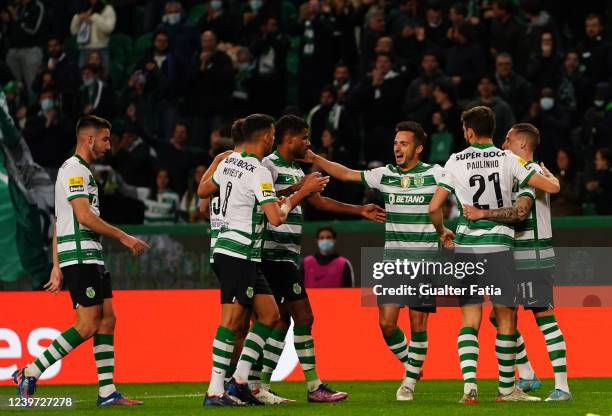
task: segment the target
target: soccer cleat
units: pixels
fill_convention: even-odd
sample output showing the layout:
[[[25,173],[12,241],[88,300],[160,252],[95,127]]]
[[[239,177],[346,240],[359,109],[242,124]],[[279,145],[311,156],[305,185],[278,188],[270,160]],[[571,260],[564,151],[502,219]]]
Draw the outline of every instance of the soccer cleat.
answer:
[[[520,378],[517,383],[517,386],[524,392],[532,392],[536,391],[540,388],[542,383],[541,382],[537,377],[534,373],[533,379],[524,379]]]
[[[344,400],[348,397],[348,393],[344,392],[338,392],[332,389],[326,384],[320,384],[318,388],[314,391],[308,392],[308,402],[336,402]]]
[[[558,389],[554,389],[544,401],[548,402],[553,401],[568,401],[572,400],[572,396],[571,393]]]
[[[401,401],[412,401],[414,398],[414,394],[413,390],[408,387],[409,386],[401,385],[397,391],[396,394],[396,400]]]
[[[204,407],[220,407],[241,406],[245,406],[245,404],[237,399],[230,396],[226,394],[224,394],[217,396],[209,395],[206,392],[205,398],[203,404]]]
[[[268,389],[260,388],[252,391],[253,395],[259,400],[266,404],[283,404],[294,403],[296,400],[287,399],[280,396],[276,393]]]
[[[36,389],[36,385],[37,379],[34,377],[27,377],[25,374],[25,368],[22,368],[15,371],[12,375],[13,382],[18,386],[18,398],[27,398],[33,396]]]
[[[101,407],[112,406],[136,406],[145,404],[141,401],[135,400],[127,398],[117,391],[115,391],[110,395],[106,397],[102,397],[98,396],[97,401],[97,406]]]
[[[462,395],[464,396],[460,399],[459,403],[466,404],[475,404],[479,402],[478,397],[478,393],[476,389],[471,389],[469,393]]]
[[[529,401],[541,401],[541,398],[533,396],[528,395],[519,388],[515,386],[512,392],[506,395],[499,393],[496,398],[496,402],[508,402]]]
[[[248,405],[264,405],[264,403],[256,398],[252,393],[247,383],[241,384],[237,383],[233,377],[227,384],[226,389],[226,394],[234,397]]]

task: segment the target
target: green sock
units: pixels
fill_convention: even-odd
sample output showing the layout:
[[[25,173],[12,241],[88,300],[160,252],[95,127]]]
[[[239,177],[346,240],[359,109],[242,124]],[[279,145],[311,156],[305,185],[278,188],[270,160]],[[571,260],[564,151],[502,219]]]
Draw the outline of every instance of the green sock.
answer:
[[[549,316],[537,317],[536,321],[545,338],[547,349],[554,373],[555,379],[555,388],[563,391],[569,393],[569,387],[567,378],[566,355],[566,346],[563,334],[559,327],[555,316]]]
[[[241,355],[236,368],[235,377],[241,381],[248,381],[248,377],[252,366],[256,364],[263,352],[263,349],[268,338],[273,329],[273,328],[258,321],[253,323],[250,331],[245,339]]]
[[[289,328],[277,328],[272,331],[265,345],[263,355],[263,369],[261,375],[261,380],[262,384],[270,384],[272,374],[277,365],[285,345],[285,339]]]
[[[26,369],[26,375],[32,377],[39,378],[42,373],[49,367],[59,360],[67,355],[71,351],[83,342],[85,341],[74,327],[70,327],[59,335],[43,353],[31,364]]]
[[[111,334],[95,334],[93,338],[94,354],[98,376],[99,394],[100,397],[107,397],[117,390],[116,389],[113,381],[114,365],[114,336]]]
[[[519,331],[517,331],[516,352],[516,365],[519,372],[519,377],[523,379],[528,379],[530,380],[534,378],[535,374],[528,358],[523,338]]]
[[[516,352],[516,343],[517,335],[497,334],[496,339],[496,355],[498,362],[499,377],[498,388],[499,392],[504,395],[510,394],[514,390],[515,374]]]
[[[402,330],[398,327],[394,333],[389,336],[384,336],[385,341],[391,351],[401,362],[405,364],[408,360],[408,354],[407,341],[405,335]]]
[[[458,340],[458,349],[460,364],[464,382],[464,393],[468,393],[472,389],[476,389],[476,371],[479,352],[478,332],[474,328],[468,327],[464,327],[460,329]]]
[[[222,326],[218,326],[216,334],[213,343],[212,354],[213,364],[212,368],[211,379],[208,390],[208,394],[213,395],[219,395],[223,394],[225,390],[224,385],[224,380],[231,363],[234,347],[235,333],[231,330]]]
[[[311,334],[312,328],[308,325],[294,325],[294,345],[303,371],[306,379],[309,391],[312,391],[316,389],[320,383],[320,380],[316,372],[315,363],[314,341]]]
[[[408,359],[406,365],[406,377],[409,381],[410,386],[413,390],[420,373],[428,349],[427,332],[423,331],[423,332],[411,332],[411,339],[408,348]]]

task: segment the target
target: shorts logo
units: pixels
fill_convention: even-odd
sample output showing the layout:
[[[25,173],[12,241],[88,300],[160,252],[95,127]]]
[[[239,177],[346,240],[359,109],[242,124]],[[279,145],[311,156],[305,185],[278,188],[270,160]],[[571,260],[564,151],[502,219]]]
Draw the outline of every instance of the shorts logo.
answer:
[[[246,291],[246,295],[248,298],[252,298],[254,295],[254,291],[253,287],[248,287]]]
[[[302,290],[302,289],[299,283],[294,283],[293,286],[293,292],[297,295],[301,294]]]
[[[75,192],[84,191],[84,182],[83,177],[78,176],[76,177],[70,177],[68,181],[69,191],[71,192]]]
[[[88,287],[85,292],[87,297],[91,299],[93,299],[95,296],[95,289],[94,291],[93,287]]]
[[[415,175],[413,180],[415,188],[416,187],[422,187],[424,184],[424,177],[420,174],[416,174],[418,175]]]
[[[409,188],[410,186],[410,177],[408,176],[406,176],[401,178],[401,184],[402,188]]]

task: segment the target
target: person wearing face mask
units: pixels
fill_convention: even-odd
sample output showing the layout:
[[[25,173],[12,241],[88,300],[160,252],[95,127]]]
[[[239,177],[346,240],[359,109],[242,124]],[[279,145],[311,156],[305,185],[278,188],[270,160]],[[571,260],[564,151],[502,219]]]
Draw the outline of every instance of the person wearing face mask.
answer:
[[[79,90],[78,95],[75,100],[74,114],[79,115],[89,115],[93,114],[111,120],[114,115],[114,95],[111,89],[104,82],[99,79],[95,68],[89,65],[85,65],[81,70],[82,85]]]
[[[157,28],[157,32],[162,31],[167,33],[169,37],[169,44],[168,49],[181,60],[186,61],[191,58],[198,46],[198,37],[199,35],[198,28],[187,20],[181,2],[174,0],[170,0],[165,3],[164,8],[164,13],[162,17],[162,21]]]
[[[208,10],[200,19],[198,23],[200,33],[210,30],[217,34],[220,42],[228,42],[234,44],[238,44],[241,27],[240,17],[236,14],[227,9],[225,0],[210,0]]]
[[[116,14],[113,6],[104,0],[89,0],[86,6],[81,12],[74,15],[70,25],[70,33],[76,36],[80,51],[79,62],[79,66],[84,65],[87,61],[89,53],[96,50],[101,54],[104,67],[109,67],[110,61],[108,47],[110,35],[115,30],[116,20]]]
[[[72,145],[70,129],[66,120],[59,111],[55,90],[46,89],[41,92],[38,100],[39,110],[37,113],[27,118],[25,127],[22,133],[25,140],[32,154],[34,161],[44,168],[47,172],[52,180],[55,180],[57,173],[59,167],[68,156]]]
[[[547,166],[555,166],[557,152],[559,148],[568,144],[567,130],[568,130],[570,118],[568,112],[555,102],[555,98],[553,89],[549,87],[544,87],[540,93],[540,99],[532,104],[525,121],[536,126],[540,133],[541,143],[536,152],[536,158],[541,161]]]
[[[304,283],[307,288],[328,288],[353,287],[355,282],[353,268],[349,260],[345,257],[339,255],[336,250],[336,232],[331,226],[325,226],[318,229],[317,234],[317,251],[314,255],[306,256],[301,267],[304,278]]]

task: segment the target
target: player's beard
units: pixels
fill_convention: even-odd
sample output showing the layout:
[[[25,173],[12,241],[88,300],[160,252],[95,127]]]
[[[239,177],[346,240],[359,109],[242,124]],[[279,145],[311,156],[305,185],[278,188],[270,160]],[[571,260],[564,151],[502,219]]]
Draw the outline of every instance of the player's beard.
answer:
[[[93,139],[91,144],[89,145],[90,153],[92,157],[93,160],[97,160],[101,159],[104,155],[104,152],[100,151],[97,150],[95,146],[95,139]]]

